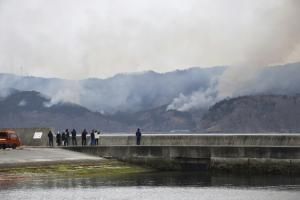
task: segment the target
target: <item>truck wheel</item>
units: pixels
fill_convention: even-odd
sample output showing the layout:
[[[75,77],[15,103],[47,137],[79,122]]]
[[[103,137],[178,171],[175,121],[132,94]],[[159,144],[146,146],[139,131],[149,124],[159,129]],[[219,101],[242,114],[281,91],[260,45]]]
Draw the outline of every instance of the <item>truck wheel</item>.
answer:
[[[13,144],[12,147],[12,149],[16,149],[17,145],[15,144]]]
[[[2,148],[5,149],[6,149],[6,145],[3,145]]]

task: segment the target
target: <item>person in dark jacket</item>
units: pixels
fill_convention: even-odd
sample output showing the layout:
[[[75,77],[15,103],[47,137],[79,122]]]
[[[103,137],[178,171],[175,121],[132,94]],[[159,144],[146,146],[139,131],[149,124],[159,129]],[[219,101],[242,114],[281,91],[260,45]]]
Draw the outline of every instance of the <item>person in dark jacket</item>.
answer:
[[[66,145],[64,146],[68,146],[69,144],[69,142],[70,134],[68,129],[65,130],[66,134],[65,137],[65,141]]]
[[[82,136],[82,146],[85,146],[86,144],[87,133],[86,129],[84,129],[81,136]]]
[[[74,128],[71,133],[72,137],[72,144],[73,146],[77,146],[76,132],[76,131]]]
[[[53,147],[53,134],[51,130],[50,130],[48,134],[49,146]]]
[[[57,146],[61,146],[61,135],[59,131],[58,131],[56,135],[56,138]]]
[[[92,130],[91,135],[91,144],[90,142],[91,146],[95,145],[95,132],[96,131]]]
[[[64,146],[66,146],[66,135],[64,131],[62,134],[62,141]]]
[[[141,137],[142,135],[140,129],[138,128],[136,132],[136,145],[140,145]]]

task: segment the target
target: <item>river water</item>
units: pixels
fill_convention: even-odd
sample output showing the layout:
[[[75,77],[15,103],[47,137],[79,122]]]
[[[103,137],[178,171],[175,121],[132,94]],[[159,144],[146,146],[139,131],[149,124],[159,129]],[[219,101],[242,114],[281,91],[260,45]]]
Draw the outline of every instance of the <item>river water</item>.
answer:
[[[300,177],[272,176],[221,176],[212,176],[207,174],[191,173],[173,173],[162,172],[158,173],[150,173],[112,178],[95,177],[91,178],[69,178],[49,177],[24,179],[20,178],[8,179],[0,182],[0,200],[18,199],[27,200],[38,200],[43,199],[52,200],[64,199],[68,200],[83,199],[118,200],[116,199],[127,200],[208,200],[239,200],[243,199],[248,200],[296,200],[300,199]]]

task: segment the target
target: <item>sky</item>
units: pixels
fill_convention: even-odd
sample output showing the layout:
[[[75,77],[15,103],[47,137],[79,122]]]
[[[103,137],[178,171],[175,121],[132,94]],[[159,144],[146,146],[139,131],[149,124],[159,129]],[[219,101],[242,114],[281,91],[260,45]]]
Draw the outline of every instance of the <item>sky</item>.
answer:
[[[270,59],[265,62],[259,62],[267,65],[300,61],[300,48],[298,36],[294,31],[289,32],[290,27],[299,25],[299,23],[293,24],[294,15],[283,20],[283,15],[289,15],[288,11],[283,13],[286,2],[292,2],[296,0],[153,0],[19,0],[0,0],[0,73],[12,73],[24,75],[47,77],[56,77],[70,79],[82,79],[90,77],[105,78],[121,73],[139,72],[149,70],[163,72],[192,67],[196,66],[205,67],[220,65],[238,65],[246,63],[250,66],[249,59],[263,43],[264,39],[275,43],[289,38],[298,41],[290,48],[294,42],[289,41],[289,51],[280,59]],[[281,43],[273,48],[283,49],[286,42]],[[281,28],[287,30],[284,34],[276,34],[281,32]]]

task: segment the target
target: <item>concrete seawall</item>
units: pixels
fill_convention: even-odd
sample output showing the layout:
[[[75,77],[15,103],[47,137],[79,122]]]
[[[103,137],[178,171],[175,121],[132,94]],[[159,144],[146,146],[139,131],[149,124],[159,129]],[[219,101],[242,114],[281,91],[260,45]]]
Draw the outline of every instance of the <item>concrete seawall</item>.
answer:
[[[247,146],[300,146],[300,134],[285,134],[272,133],[268,134],[145,134],[142,136],[141,145],[151,145],[192,146],[205,145],[203,146],[214,145]],[[135,145],[135,136],[132,134],[120,134],[116,135],[112,134],[104,134],[106,135],[101,135],[99,143],[101,145],[107,146],[108,145]]]
[[[214,171],[258,173],[285,174],[300,174],[300,135],[290,134],[281,135],[277,134],[265,135],[252,135],[246,134],[232,135],[234,134],[212,135],[207,134],[203,135],[144,135],[142,139],[142,146],[134,146],[135,141],[135,137],[127,135],[102,135],[100,141],[101,146],[75,147],[66,147],[71,150],[109,158],[114,158],[124,161],[148,165],[159,169],[174,170],[210,170]]]

